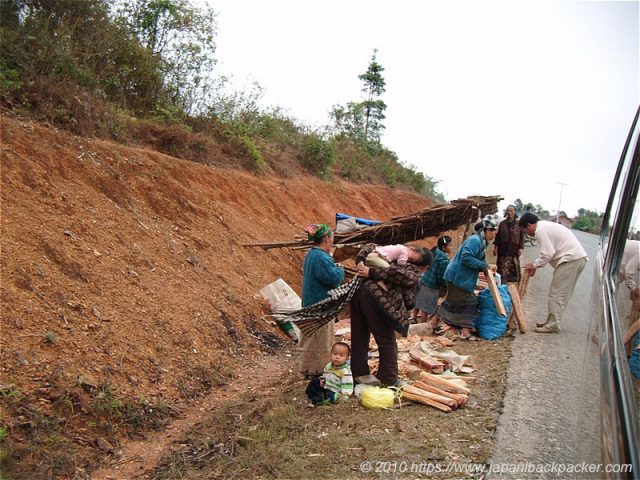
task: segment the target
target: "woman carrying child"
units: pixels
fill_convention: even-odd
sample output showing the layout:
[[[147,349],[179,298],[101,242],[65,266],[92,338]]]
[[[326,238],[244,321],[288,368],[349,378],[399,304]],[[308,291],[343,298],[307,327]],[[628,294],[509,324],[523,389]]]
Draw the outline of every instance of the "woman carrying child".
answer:
[[[365,260],[377,245],[369,244],[363,247],[356,257],[358,274],[365,279],[353,296],[351,303],[351,316],[352,352],[351,367],[355,378],[369,375],[368,355],[370,335],[374,335],[379,351],[379,365],[377,375],[379,381],[386,386],[395,386],[398,382],[398,352],[395,331],[406,337],[409,326],[409,311],[413,308],[416,287],[419,282],[421,273],[431,264],[431,253],[423,248],[420,260],[413,263],[399,264],[393,263],[386,267],[365,266]],[[380,281],[384,282],[385,289],[380,285]]]

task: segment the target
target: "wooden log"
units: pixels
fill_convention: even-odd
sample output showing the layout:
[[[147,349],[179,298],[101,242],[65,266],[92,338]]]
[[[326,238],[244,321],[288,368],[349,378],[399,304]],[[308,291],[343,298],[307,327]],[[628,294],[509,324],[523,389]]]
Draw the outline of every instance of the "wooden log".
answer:
[[[445,365],[441,362],[428,355],[421,351],[413,349],[408,353],[411,359],[424,369],[436,373],[443,373]]]
[[[410,380],[417,380],[419,377],[420,373],[425,371],[423,369],[416,365],[410,364],[405,364],[405,368],[406,374]]]
[[[525,314],[522,307],[518,290],[514,284],[508,284],[508,290],[510,295],[513,303],[513,309],[515,313],[519,331],[524,334],[528,331]]]
[[[419,380],[423,382],[434,386],[441,389],[452,393],[465,394],[469,395],[471,392],[468,388],[458,385],[454,382],[450,382],[446,380],[441,377],[431,374],[427,372],[422,372],[420,375]]]
[[[447,413],[452,411],[452,408],[448,406],[421,396],[412,394],[407,392],[403,390],[401,395],[402,397],[415,402],[420,403],[431,406]]]
[[[524,270],[518,289],[519,298],[522,300],[523,299],[526,292],[527,287],[530,276],[528,270]]]
[[[492,274],[489,270],[485,270],[485,277],[496,307],[498,314],[501,315],[506,316],[506,311],[500,295],[494,278]]]
[[[478,377],[465,375],[466,376],[454,375],[440,375],[439,378],[443,379],[450,382],[458,382],[462,381],[466,383],[473,383],[478,379],[476,378]]]
[[[453,409],[457,409],[459,405],[457,400],[446,396],[441,395],[422,389],[409,385],[403,386],[403,391],[415,395],[422,396],[429,399],[448,406]]]
[[[442,396],[453,399],[459,407],[464,405],[468,399],[468,395],[451,393],[452,392],[447,392],[438,388],[420,381],[413,382],[414,387]]]

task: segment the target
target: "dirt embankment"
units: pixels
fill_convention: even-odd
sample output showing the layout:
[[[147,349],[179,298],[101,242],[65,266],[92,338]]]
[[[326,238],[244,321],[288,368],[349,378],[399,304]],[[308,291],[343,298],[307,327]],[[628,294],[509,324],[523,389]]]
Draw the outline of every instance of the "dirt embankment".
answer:
[[[65,432],[78,447],[102,447],[96,439],[107,433],[126,399],[134,399],[139,406],[163,404],[178,408],[229,379],[242,359],[267,354],[287,337],[260,319],[262,307],[258,289],[280,276],[299,292],[303,252],[284,249],[265,250],[242,246],[246,243],[293,239],[309,222],[333,222],[335,211],[383,220],[423,208],[430,203],[422,197],[375,186],[356,186],[337,181],[332,185],[304,175],[281,179],[183,161],[150,150],[77,137],[34,122],[2,118],[1,334],[0,346],[2,421],[14,444],[34,442],[42,427],[38,417],[65,422]]]

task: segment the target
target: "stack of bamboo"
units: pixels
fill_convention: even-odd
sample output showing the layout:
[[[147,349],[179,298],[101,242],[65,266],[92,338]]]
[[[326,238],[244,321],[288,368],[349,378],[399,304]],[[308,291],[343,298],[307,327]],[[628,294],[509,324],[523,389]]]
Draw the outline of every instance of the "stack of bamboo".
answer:
[[[375,243],[381,245],[400,244],[438,235],[442,233],[474,222],[478,217],[497,212],[497,206],[502,197],[496,196],[471,196],[464,199],[458,199],[446,204],[437,204],[404,217],[397,217],[377,225],[360,229],[354,232],[340,233],[335,233],[334,241],[335,245],[360,245],[368,243]],[[265,249],[289,247],[300,248],[307,248],[312,245],[306,238],[298,237],[294,241],[269,243],[245,244],[245,246],[258,247]]]
[[[447,413],[462,407],[466,404],[471,391],[467,385],[467,381],[475,380],[475,377],[455,377],[436,375],[422,371],[411,385],[404,386],[402,390],[402,397],[411,401],[431,406]]]

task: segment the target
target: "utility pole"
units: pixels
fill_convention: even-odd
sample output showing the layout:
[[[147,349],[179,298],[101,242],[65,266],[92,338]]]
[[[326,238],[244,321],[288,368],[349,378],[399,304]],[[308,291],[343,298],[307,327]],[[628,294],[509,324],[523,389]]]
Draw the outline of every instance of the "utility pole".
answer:
[[[559,182],[556,183],[560,185],[560,194],[558,208],[557,210],[556,223],[559,223],[559,217],[561,204],[563,189],[564,186],[568,186],[570,184]]]

